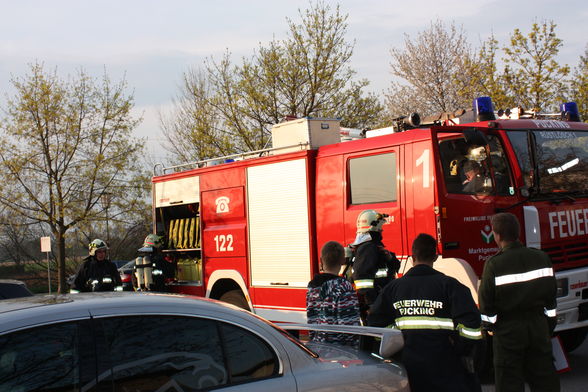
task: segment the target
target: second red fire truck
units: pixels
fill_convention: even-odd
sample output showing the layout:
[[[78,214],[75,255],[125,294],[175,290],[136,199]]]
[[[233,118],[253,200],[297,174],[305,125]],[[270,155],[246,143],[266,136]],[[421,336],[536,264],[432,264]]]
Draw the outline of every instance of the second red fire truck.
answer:
[[[372,209],[390,215],[383,233],[385,246],[404,261],[401,273],[410,267],[410,247],[413,239],[421,232],[433,235],[438,241],[439,260],[435,267],[456,277],[470,288],[475,298],[484,262],[498,250],[492,236],[489,217],[500,210],[514,213],[522,223],[522,240],[529,246],[541,248],[551,256],[558,281],[558,330],[568,349],[582,342],[588,330],[588,124],[581,123],[574,104],[563,104],[561,116],[546,119],[516,111],[496,114],[488,97],[474,101],[474,110],[440,117],[432,124],[419,126],[418,115],[397,119],[390,129],[364,132],[341,130],[337,119],[303,118],[277,124],[272,128],[273,148],[167,168],[158,167],[158,173],[152,178],[154,233],[165,236],[168,245],[164,251],[177,265],[176,278],[167,284],[170,291],[220,299],[240,306],[271,320],[290,322],[306,322],[305,303],[306,286],[318,269],[318,253],[325,241],[334,240],[346,245],[355,239],[357,215],[363,210]],[[477,169],[478,184],[475,189],[465,186],[465,168]]]

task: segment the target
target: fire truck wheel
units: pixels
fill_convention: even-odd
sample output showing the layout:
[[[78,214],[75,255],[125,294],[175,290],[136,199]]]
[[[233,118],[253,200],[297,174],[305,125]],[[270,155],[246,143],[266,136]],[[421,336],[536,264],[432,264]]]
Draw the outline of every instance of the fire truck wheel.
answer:
[[[563,331],[557,334],[559,337],[566,352],[570,352],[574,350],[580,346],[584,341],[588,333],[588,327],[584,327],[576,329]]]
[[[250,311],[249,305],[243,294],[240,290],[232,290],[223,294],[220,298],[221,301],[229,303],[246,310]]]

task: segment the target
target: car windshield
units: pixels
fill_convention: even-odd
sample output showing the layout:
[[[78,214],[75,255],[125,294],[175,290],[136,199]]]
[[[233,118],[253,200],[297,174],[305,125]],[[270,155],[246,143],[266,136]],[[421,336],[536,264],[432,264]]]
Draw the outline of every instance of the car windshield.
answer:
[[[118,269],[128,264],[128,261],[126,260],[114,260],[112,261]]]
[[[135,260],[131,260],[133,261],[128,262],[120,267],[118,268],[123,270],[128,269],[133,269],[135,264]]]
[[[563,192],[576,193],[588,193],[588,132],[582,131],[558,130],[534,130],[529,132],[511,131],[507,133],[515,151],[524,178],[528,187],[538,185],[538,193],[559,193]],[[534,165],[535,160],[537,171],[537,179],[533,179]]]

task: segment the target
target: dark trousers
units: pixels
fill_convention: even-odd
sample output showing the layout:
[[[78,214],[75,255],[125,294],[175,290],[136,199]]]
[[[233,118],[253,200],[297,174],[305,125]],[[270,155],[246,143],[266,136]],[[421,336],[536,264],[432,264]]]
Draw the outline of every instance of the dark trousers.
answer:
[[[524,382],[528,382],[531,392],[560,392],[559,377],[554,368],[550,333],[546,317],[540,315],[520,317],[515,319],[502,320],[499,313],[493,339],[496,392],[524,392]]]

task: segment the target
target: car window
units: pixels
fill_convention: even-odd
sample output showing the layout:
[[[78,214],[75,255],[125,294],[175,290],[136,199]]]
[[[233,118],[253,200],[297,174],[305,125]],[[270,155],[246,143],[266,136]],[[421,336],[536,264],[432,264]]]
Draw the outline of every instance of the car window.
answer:
[[[140,391],[147,390],[202,390],[274,376],[279,373],[279,362],[276,355],[263,340],[250,332],[238,327],[213,320],[193,317],[163,316],[130,316],[124,317],[98,319],[96,331],[98,351],[98,390],[102,390],[112,385],[118,390]],[[85,389],[94,390],[92,385],[87,385]]]
[[[70,391],[79,390],[79,386],[95,377],[91,338],[87,326],[81,326],[81,322],[71,322],[48,325],[16,332],[0,336],[0,390],[24,392],[33,391]]]
[[[228,382],[228,375],[224,363],[217,324],[212,320],[187,317],[155,316],[109,318],[98,320],[97,336],[99,372],[98,381],[102,388],[114,383],[116,390],[142,391],[147,390],[202,390],[223,385]]]
[[[232,325],[223,323],[221,327],[226,356],[232,383],[247,381],[277,375],[279,368],[279,363],[277,357],[267,344],[262,339],[247,331]]]
[[[5,281],[0,283],[0,299],[18,298],[21,297],[33,296],[33,294],[26,286],[23,282],[17,281]]]

